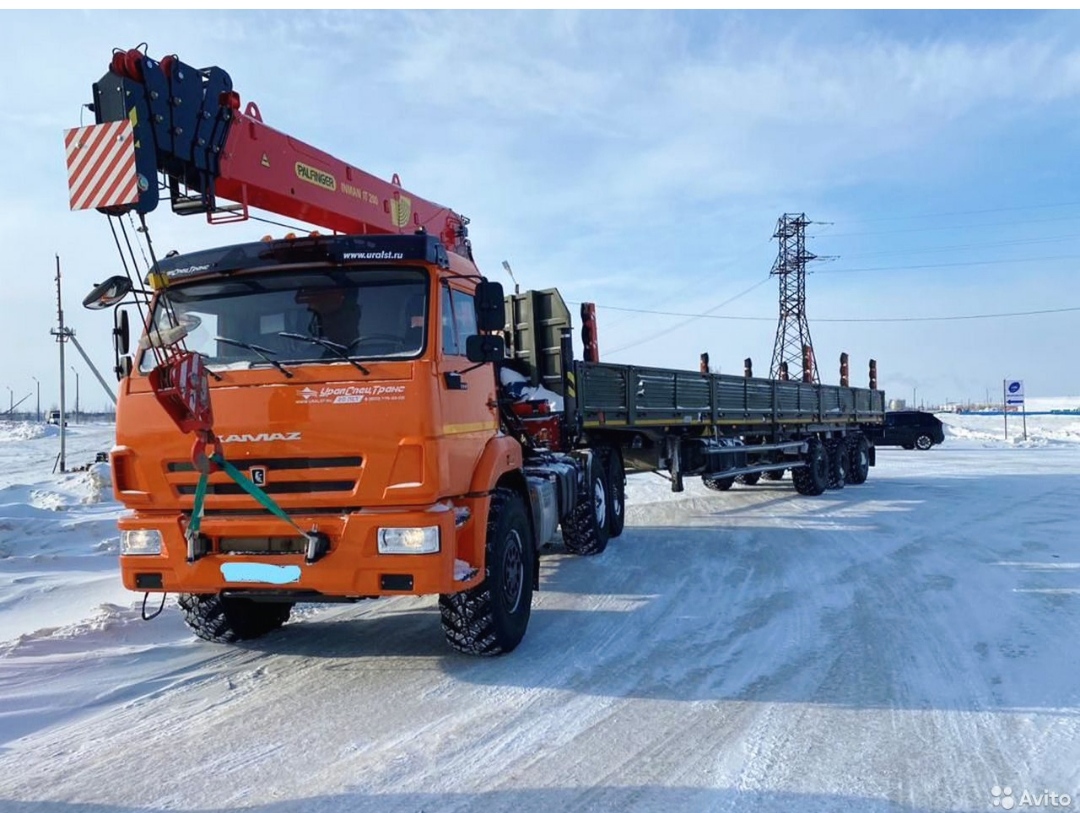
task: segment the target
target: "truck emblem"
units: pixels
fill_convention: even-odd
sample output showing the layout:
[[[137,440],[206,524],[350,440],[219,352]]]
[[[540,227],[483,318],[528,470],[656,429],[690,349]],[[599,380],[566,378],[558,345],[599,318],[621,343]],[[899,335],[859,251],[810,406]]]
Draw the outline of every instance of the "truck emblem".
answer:
[[[250,470],[252,483],[258,486],[266,485],[268,469],[264,466],[253,466]]]
[[[317,392],[306,386],[304,389],[300,391],[300,395],[304,398],[305,401],[309,399],[318,394]]]
[[[264,433],[252,434],[248,433],[227,435],[221,439],[226,443],[251,443],[285,441],[297,441],[301,440],[302,432],[272,433]]]

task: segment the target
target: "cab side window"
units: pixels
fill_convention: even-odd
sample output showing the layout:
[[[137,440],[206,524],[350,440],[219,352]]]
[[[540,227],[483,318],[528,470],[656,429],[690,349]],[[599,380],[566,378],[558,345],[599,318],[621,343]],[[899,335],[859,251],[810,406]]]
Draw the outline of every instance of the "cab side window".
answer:
[[[450,289],[447,285],[442,291],[441,302],[441,321],[443,348],[443,354],[464,356],[466,352],[466,341],[468,337],[477,334],[474,302],[473,296],[460,291]]]
[[[463,348],[459,348],[454,321],[454,317],[450,291],[448,286],[443,286],[442,291],[440,308],[443,351],[445,355],[463,355]]]

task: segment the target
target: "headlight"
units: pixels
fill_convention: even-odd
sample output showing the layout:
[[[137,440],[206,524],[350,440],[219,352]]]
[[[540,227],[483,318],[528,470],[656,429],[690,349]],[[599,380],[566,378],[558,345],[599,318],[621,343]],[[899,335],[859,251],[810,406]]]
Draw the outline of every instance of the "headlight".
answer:
[[[378,533],[378,552],[386,554],[420,554],[435,553],[440,550],[440,539],[439,526],[429,527],[399,528],[379,528]]]
[[[163,540],[161,532],[157,530],[128,530],[121,532],[120,545],[120,551],[122,555],[159,555],[162,550]]]

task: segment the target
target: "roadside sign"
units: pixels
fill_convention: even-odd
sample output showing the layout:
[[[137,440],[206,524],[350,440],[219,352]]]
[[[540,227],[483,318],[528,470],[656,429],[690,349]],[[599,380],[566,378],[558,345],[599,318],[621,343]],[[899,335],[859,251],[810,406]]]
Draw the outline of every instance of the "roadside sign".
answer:
[[[1025,402],[1024,397],[1023,380],[1006,380],[1005,385],[1005,400],[1006,406],[1023,406]]]

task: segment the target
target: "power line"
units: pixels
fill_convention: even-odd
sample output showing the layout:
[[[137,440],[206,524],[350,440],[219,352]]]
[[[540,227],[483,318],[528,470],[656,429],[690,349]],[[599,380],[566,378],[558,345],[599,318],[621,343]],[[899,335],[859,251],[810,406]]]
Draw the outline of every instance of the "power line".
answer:
[[[693,274],[685,285],[657,300],[657,304],[664,304],[679,298],[692,289],[702,287],[706,275],[715,279],[717,272],[745,262],[753,255],[758,253],[762,246],[756,244],[752,249],[748,249],[740,254],[714,266],[709,267],[699,274]],[[620,320],[607,327],[612,328],[622,324],[627,320]],[[771,238],[765,241],[765,245],[771,242]]]
[[[878,222],[936,217],[946,217],[987,214],[1012,211],[1025,211],[1038,209],[1061,208],[1080,206],[1080,201],[1067,202],[1004,207],[954,212],[913,214],[914,215],[898,215],[876,218],[870,218],[862,219],[861,222]]]
[[[684,321],[660,332],[606,352],[606,355],[611,355],[651,341],[662,335],[680,329],[691,322],[704,317],[709,317],[712,313],[746,295],[770,281],[770,276],[766,277],[743,291],[700,314],[678,314],[689,318]],[[612,309],[619,310],[617,307]]]
[[[957,230],[973,228],[996,228],[1010,226],[1052,223],[1077,220],[1080,216],[1074,215],[1073,216],[1014,221],[1000,221],[950,224],[904,229],[891,229],[875,231],[845,232],[827,232],[823,235],[830,238],[838,237],[888,235],[937,231]]]
[[[1000,260],[988,260],[919,265],[850,268],[829,268],[815,271],[814,274],[833,273],[850,273],[872,271],[899,271],[932,269],[953,267],[1024,263],[1050,261],[1060,261],[1067,260],[1071,261],[1080,260],[1079,256],[1059,256],[1020,258]]]
[[[1080,306],[1025,311],[939,316],[898,317],[836,317],[814,318],[814,322],[837,322],[842,323],[857,322],[868,323],[891,322],[954,321],[1045,315],[1080,311]],[[680,312],[630,308],[596,304],[597,308],[633,313],[664,316],[688,317],[693,320],[702,318],[732,321],[774,321],[774,317],[721,315],[708,313],[694,314]],[[628,345],[618,350],[607,351],[610,354],[634,345]],[[581,304],[569,300],[569,304]],[[651,340],[654,336],[637,343]]]
[[[930,253],[1011,246],[1066,242],[1080,239],[1080,235],[1065,235],[1067,236],[1031,238],[957,245],[920,248],[906,247],[899,249],[869,252],[846,253],[842,256],[846,259],[857,257],[887,256],[901,254],[905,255],[909,254]]]

